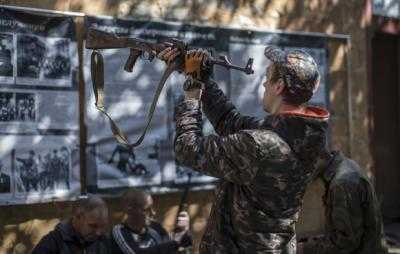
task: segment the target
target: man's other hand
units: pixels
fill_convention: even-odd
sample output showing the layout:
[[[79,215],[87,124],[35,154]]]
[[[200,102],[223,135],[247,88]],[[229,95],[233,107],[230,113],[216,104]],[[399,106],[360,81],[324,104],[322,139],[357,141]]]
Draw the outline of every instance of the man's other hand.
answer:
[[[189,75],[193,78],[199,80],[203,80],[205,77],[202,76],[202,71],[201,69],[204,61],[205,63],[209,57],[209,53],[205,50],[201,49],[197,49],[195,50],[191,50],[186,53],[185,58],[184,70],[185,74]]]
[[[168,65],[175,60],[177,56],[179,56],[181,52],[180,52],[178,48],[172,48],[172,44],[166,43],[167,47],[163,50],[157,54],[157,58],[158,58],[161,60],[165,61],[167,65]]]

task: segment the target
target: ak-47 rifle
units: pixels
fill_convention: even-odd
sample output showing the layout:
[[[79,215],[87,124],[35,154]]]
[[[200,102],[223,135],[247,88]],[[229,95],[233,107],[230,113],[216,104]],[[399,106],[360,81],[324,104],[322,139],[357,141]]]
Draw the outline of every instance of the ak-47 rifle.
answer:
[[[182,71],[187,48],[187,44],[179,39],[171,38],[162,43],[155,43],[146,41],[138,38],[120,37],[112,33],[109,33],[94,29],[89,29],[87,34],[86,43],[86,48],[93,50],[91,58],[91,74],[96,102],[95,104],[97,109],[107,116],[114,136],[119,143],[130,148],[140,145],[144,138],[151,121],[158,99],[166,81],[172,72],[177,71]],[[160,81],[157,87],[155,95],[148,113],[146,125],[139,139],[135,143],[130,144],[127,137],[112,119],[105,109],[104,102],[104,61],[99,49],[130,48],[130,54],[124,66],[125,71],[132,72],[135,64],[139,56],[147,56],[148,60],[152,61],[158,53],[167,47],[177,48],[180,54],[174,62],[170,63],[164,72]],[[241,71],[247,74],[255,73],[252,68],[253,59],[249,58],[245,67],[238,66],[231,63],[226,56],[219,56],[217,59],[211,56],[201,65],[205,68],[210,68],[214,65],[219,65],[229,69],[233,69]]]

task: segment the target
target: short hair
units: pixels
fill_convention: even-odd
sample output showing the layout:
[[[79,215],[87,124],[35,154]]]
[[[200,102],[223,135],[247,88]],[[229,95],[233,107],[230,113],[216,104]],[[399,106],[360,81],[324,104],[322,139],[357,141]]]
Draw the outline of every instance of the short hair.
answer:
[[[83,198],[79,200],[78,201],[74,207],[74,215],[92,211],[96,209],[99,209],[103,211],[107,211],[108,213],[108,208],[106,203],[103,199],[99,197],[94,195],[91,195],[86,198]]]
[[[271,63],[271,74],[270,72],[271,77],[269,78],[272,83],[274,83],[278,81],[278,80],[283,77],[281,77],[281,73],[277,65],[273,63]]]
[[[285,85],[282,96],[284,101],[292,105],[298,106],[304,103],[305,103],[302,98],[301,96],[296,96],[291,93],[287,87],[287,85],[288,85],[283,77],[282,71],[280,66],[274,63],[271,63],[271,67],[270,68],[272,69],[270,75],[271,75],[270,80],[271,83],[276,83],[280,78]]]
[[[145,203],[147,199],[147,198],[151,196],[150,194],[142,190],[131,188],[124,192],[124,193],[122,197],[122,205],[126,211],[129,207],[136,207],[143,206]]]

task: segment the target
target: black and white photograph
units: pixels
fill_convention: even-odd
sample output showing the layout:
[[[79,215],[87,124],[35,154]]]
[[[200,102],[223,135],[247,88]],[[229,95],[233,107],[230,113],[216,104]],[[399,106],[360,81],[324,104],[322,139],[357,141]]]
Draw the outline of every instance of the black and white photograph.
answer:
[[[70,43],[69,39],[61,38],[46,38],[46,52],[44,64],[43,66],[44,78],[49,79],[69,79],[71,74],[71,68],[70,47]]]
[[[36,120],[36,95],[33,93],[16,93],[15,98],[15,121],[22,122],[35,122]]]
[[[14,121],[16,120],[16,116],[15,97],[15,93],[9,92],[0,92],[0,122],[9,122]]]
[[[46,47],[45,38],[33,35],[21,34],[17,34],[17,76],[21,78],[40,79],[41,70],[45,61],[46,51]]]
[[[14,45],[13,34],[5,33],[0,33],[0,81],[2,82],[9,83],[14,81],[14,68],[15,64],[14,59]]]
[[[5,134],[0,136],[0,177],[0,205],[7,203],[24,204],[42,202],[46,202],[52,200],[67,200],[71,198],[75,198],[80,192],[80,177],[79,152],[78,145],[79,139],[77,134],[63,135],[35,135],[25,134],[21,135],[15,134]],[[10,190],[8,194],[1,195],[2,193],[6,193],[9,188]]]
[[[99,144],[95,145],[95,153],[94,153],[97,172],[97,185],[101,188],[109,188],[125,186],[159,185],[161,182],[161,176],[158,161],[153,158],[154,154],[152,154],[153,150],[146,147],[140,147],[136,149],[129,149],[113,141],[105,144]]]
[[[33,35],[19,34],[17,36],[17,84],[34,85],[42,84],[42,85],[59,87],[60,86],[71,86],[72,69],[74,60],[71,56],[70,44],[70,39],[66,38],[51,38]]]
[[[22,133],[37,133],[37,129],[79,130],[79,108],[78,110],[79,101],[77,93],[73,91],[69,91],[61,92],[52,90],[48,91],[28,89],[8,89],[6,90],[0,90],[0,133],[11,133],[15,134]]]
[[[52,192],[56,190],[64,189],[66,190],[70,189],[71,174],[71,151],[65,146],[61,146],[39,152],[35,150],[29,150],[26,152],[15,153],[15,163],[16,167],[15,172],[16,188],[17,192]]]

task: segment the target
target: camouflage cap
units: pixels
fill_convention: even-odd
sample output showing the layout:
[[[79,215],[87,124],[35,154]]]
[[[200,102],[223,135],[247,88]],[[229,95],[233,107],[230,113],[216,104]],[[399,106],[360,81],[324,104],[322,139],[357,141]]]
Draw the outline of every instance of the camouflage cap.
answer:
[[[264,53],[267,58],[277,65],[281,76],[287,88],[286,95],[291,102],[298,104],[304,103],[310,100],[313,95],[318,88],[319,84],[320,76],[317,65],[313,58],[307,53],[302,50],[293,50],[286,52],[274,46],[267,46]]]

